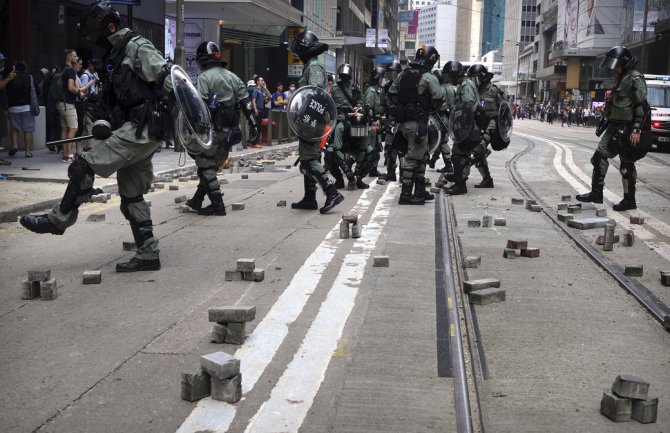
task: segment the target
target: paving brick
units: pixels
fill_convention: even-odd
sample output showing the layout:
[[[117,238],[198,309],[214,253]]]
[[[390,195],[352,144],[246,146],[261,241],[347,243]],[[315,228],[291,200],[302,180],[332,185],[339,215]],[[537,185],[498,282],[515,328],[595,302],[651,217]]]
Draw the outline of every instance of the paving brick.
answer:
[[[235,403],[239,401],[242,395],[241,379],[241,374],[240,374],[228,379],[221,379],[214,377],[211,378],[211,398],[214,400],[223,401],[229,403]]]
[[[465,268],[478,268],[481,264],[481,256],[467,256],[463,259],[462,263],[462,267]]]
[[[225,281],[242,281],[243,279],[243,273],[240,271],[225,271]]]
[[[570,195],[562,195],[561,197],[561,201],[565,202],[569,202],[572,198],[572,196]]]
[[[633,246],[635,237],[634,238],[634,233],[632,230],[628,230],[623,233],[623,237],[622,246],[629,247]]]
[[[51,279],[47,281],[40,283],[40,291],[42,300],[55,300],[58,296],[58,287],[56,279]]]
[[[656,422],[657,418],[658,398],[651,398],[653,399],[639,400],[636,399],[632,400],[632,407],[631,418],[643,424]]]
[[[480,227],[481,225],[481,221],[479,220],[468,220],[468,227]]]
[[[190,178],[185,176],[183,177],[179,177],[178,180],[180,182],[187,182],[191,179]]]
[[[664,286],[670,286],[670,271],[664,272],[665,271],[661,271],[661,284]]]
[[[264,274],[265,270],[260,268],[256,268],[252,271],[248,271],[242,272],[244,281],[262,282],[264,279]]]
[[[240,370],[240,360],[224,352],[220,351],[201,356],[200,360],[202,369],[209,374],[212,378],[227,379],[239,374]]]
[[[557,210],[567,210],[568,206],[567,203],[559,203],[557,206]]]
[[[189,206],[184,204],[181,204],[178,208],[179,213],[192,213],[197,214],[197,211],[196,211]]]
[[[482,227],[487,227],[485,228],[491,227],[492,223],[492,216],[488,215],[484,215],[482,218]]]
[[[28,280],[32,282],[37,281],[37,282],[41,282],[48,281],[51,277],[51,273],[50,269],[40,269],[36,270],[32,270],[28,271]]]
[[[621,398],[615,395],[609,390],[605,390],[601,400],[600,413],[615,422],[625,422],[631,420],[632,407],[632,403],[630,399],[626,398]]]
[[[239,258],[237,261],[237,268],[236,266],[237,271],[244,272],[250,272],[254,270],[256,268],[255,263],[255,259],[251,258]]]
[[[619,397],[631,398],[643,400],[647,399],[648,396],[649,384],[646,380],[638,376],[632,375],[619,375],[615,380],[610,390]]]
[[[108,201],[106,194],[98,194],[100,195],[95,195],[91,196],[91,202],[96,203],[107,203],[107,199]]]
[[[516,259],[518,256],[517,250],[515,249],[505,248],[503,253],[503,257],[509,259]]]
[[[212,342],[219,344],[234,344],[238,345],[242,344],[246,338],[246,323],[242,322],[222,322],[214,324],[211,336]]]
[[[507,243],[506,248],[513,249],[521,249],[528,248],[528,244],[527,240],[507,240]]]
[[[581,213],[582,209],[581,206],[575,205],[570,205],[567,210],[569,214],[574,214]]]
[[[359,216],[357,213],[352,213],[354,212],[350,213],[347,213],[342,215],[342,220],[345,221],[352,223],[354,223],[358,222]]]
[[[342,220],[340,223],[340,238],[344,239],[348,239],[350,237],[349,224],[347,221]]]
[[[520,198],[512,198],[511,201],[513,205],[522,205],[524,204],[524,200]]]
[[[286,200],[282,200],[277,203],[277,207],[286,207],[287,205],[287,204]]]
[[[134,242],[133,242],[126,241],[122,242],[122,249],[125,251],[135,251],[136,249],[136,243]]]
[[[194,174],[190,176],[190,180],[199,180],[199,178],[197,174]]]
[[[181,195],[174,198],[174,203],[177,204],[188,201],[187,200],[187,196],[185,195]]]
[[[614,242],[604,242],[603,245],[603,250],[606,251],[613,251]]]
[[[286,164],[285,169],[289,170],[292,169],[293,166],[291,165],[287,165]]]
[[[496,288],[500,287],[500,280],[493,278],[485,278],[483,279],[469,280],[463,282],[463,287],[465,292],[468,293],[489,288]]]
[[[179,186],[177,185],[169,185],[169,190],[172,191],[179,190]]]
[[[352,224],[351,229],[351,237],[354,238],[360,238],[362,235],[362,225],[358,223],[354,223],[356,224]]]
[[[21,299],[25,300],[29,300],[34,299],[40,297],[41,292],[40,283],[39,281],[34,281],[24,280],[21,284],[22,294]]]
[[[373,267],[388,267],[389,265],[389,256],[383,256],[379,255],[381,256],[374,256],[373,259]]]
[[[159,189],[163,189],[165,188],[165,184],[161,182],[157,182],[159,183],[154,183],[154,188]]]
[[[494,221],[494,226],[506,226],[506,219],[504,218],[495,218]]]
[[[526,249],[521,249],[520,254],[521,256],[529,258],[536,258],[540,256],[540,249],[538,248],[524,248]]]
[[[529,210],[533,212],[541,212],[542,210],[542,206],[538,205],[531,205]]]
[[[607,209],[596,209],[596,216],[601,217],[606,217],[607,215]]]
[[[241,177],[241,179],[247,179],[250,177],[246,174],[242,174]]]
[[[82,277],[82,283],[85,284],[100,284],[101,282],[101,271],[99,270],[94,270],[92,271],[84,271]]]
[[[643,265],[626,265],[624,269],[624,275],[627,276],[638,277],[642,277],[643,275]]]
[[[470,303],[480,305],[485,305],[493,303],[505,301],[506,293],[505,289],[497,288],[489,288],[485,289],[476,291],[469,294]]]
[[[210,376],[202,370],[201,366],[196,364],[187,370],[181,373],[181,398],[187,401],[193,402],[209,396],[211,391],[211,383]]]
[[[640,216],[630,216],[630,223],[633,224],[644,224],[645,218]]]
[[[256,306],[242,306],[238,305],[234,306],[222,306],[224,305],[208,309],[208,317],[210,322],[248,322],[255,319],[256,311]]]
[[[615,222],[611,219],[606,217],[583,217],[581,218],[574,218],[567,222],[568,227],[584,230],[586,229],[603,228],[609,223]]]
[[[87,217],[87,221],[94,222],[100,222],[105,221],[105,214],[103,213],[101,214],[91,214]]]
[[[603,235],[599,235],[596,240],[596,244],[599,245],[603,245],[605,242],[605,236]],[[618,243],[620,240],[620,235],[617,234],[612,237],[612,243]]]
[[[525,208],[528,210],[530,210],[532,205],[537,205],[537,201],[533,199],[529,199],[525,201]]]
[[[562,213],[558,213],[557,218],[558,216],[559,221],[566,223],[567,222],[575,218],[573,217],[575,216]]]
[[[170,175],[166,176],[165,175],[164,181],[168,183],[173,181],[173,176],[168,176]]]
[[[243,203],[233,203],[232,206],[232,210],[244,210],[245,208],[245,204]]]
[[[384,185],[386,184],[386,180],[382,178],[378,178],[376,181],[376,183],[380,185]]]

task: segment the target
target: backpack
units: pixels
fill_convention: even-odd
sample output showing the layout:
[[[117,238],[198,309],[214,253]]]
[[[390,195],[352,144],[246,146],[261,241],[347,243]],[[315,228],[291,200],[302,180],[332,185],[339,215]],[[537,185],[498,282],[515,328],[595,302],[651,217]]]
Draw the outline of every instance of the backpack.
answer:
[[[48,100],[55,102],[64,102],[65,98],[65,91],[63,87],[62,78],[64,71],[68,68],[60,68],[54,75],[49,85],[48,92]]]

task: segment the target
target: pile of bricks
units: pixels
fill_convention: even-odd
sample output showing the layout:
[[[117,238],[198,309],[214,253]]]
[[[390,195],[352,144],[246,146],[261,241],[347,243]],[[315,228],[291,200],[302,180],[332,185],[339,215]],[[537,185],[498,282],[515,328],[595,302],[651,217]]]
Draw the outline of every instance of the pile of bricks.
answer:
[[[539,212],[542,210],[542,206],[538,204],[536,200],[530,199],[529,199],[525,201],[525,209],[529,210],[533,212]]]
[[[211,338],[214,343],[222,344],[225,343],[238,345],[243,343],[246,337],[246,323],[255,319],[256,310],[256,306],[217,306],[219,307],[210,308],[208,312],[209,322],[214,322]]]
[[[343,215],[342,216],[342,220],[340,224],[340,238],[345,239],[350,237],[353,238],[361,238],[362,229],[361,225],[358,220],[359,218],[358,214],[354,213],[348,213]],[[351,223],[351,232],[349,226]]]
[[[468,227],[476,228],[481,227],[488,228],[494,226],[506,226],[506,218],[495,218],[490,215],[483,215],[481,220],[477,219],[478,220],[468,220]]]
[[[643,424],[656,422],[658,405],[658,398],[648,398],[649,382],[639,377],[631,375],[621,375],[616,378],[611,388],[604,390],[600,408],[600,413],[615,422],[625,422],[633,419]]]
[[[260,282],[264,280],[264,274],[265,270],[260,268],[256,268],[255,263],[255,259],[247,258],[241,258],[237,260],[237,266],[235,271],[225,271],[225,281],[249,281]]]
[[[23,281],[21,285],[22,296],[20,297],[24,300],[31,300],[39,297],[43,300],[53,300],[57,298],[58,294],[57,280],[51,278],[51,271],[47,269],[48,270],[32,270],[28,272],[28,279]]]
[[[514,259],[518,257],[536,258],[540,256],[540,249],[531,247],[529,249],[527,240],[508,240],[505,248],[503,254],[503,258]]]
[[[492,278],[484,278],[486,279],[469,280],[463,282],[463,288],[465,292],[469,294],[469,299],[470,303],[480,305],[485,305],[493,303],[505,301],[506,291],[500,287],[500,280]]]
[[[182,399],[193,402],[211,395],[211,399],[232,403],[238,402],[242,395],[240,365],[240,360],[233,357],[223,352],[215,352],[201,357],[200,363],[181,373],[181,395]]]

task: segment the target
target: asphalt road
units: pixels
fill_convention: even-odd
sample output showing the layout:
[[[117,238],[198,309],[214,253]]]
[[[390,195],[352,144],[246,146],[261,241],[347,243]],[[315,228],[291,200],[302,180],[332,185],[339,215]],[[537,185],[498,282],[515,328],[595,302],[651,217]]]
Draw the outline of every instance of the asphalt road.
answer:
[[[131,256],[120,247],[132,235],[118,208],[118,195],[106,204],[84,204],[78,223],[61,236],[31,234],[15,223],[1,224],[0,353],[0,431],[7,432],[43,431],[48,432],[454,432],[455,428],[453,379],[438,376],[436,287],[435,282],[435,206],[398,206],[399,184],[373,185],[367,191],[343,192],[347,199],[328,215],[276,206],[279,200],[298,200],[302,192],[301,175],[288,159],[266,167],[264,172],[225,173],[225,203],[245,203],[245,209],[218,218],[179,213],[173,198],[194,192],[196,182],[173,182],[180,190],[159,189],[147,196],[160,240],[162,271],[116,275],[113,264]],[[563,195],[583,192],[590,173],[590,156],[597,143],[591,129],[550,126],[534,121],[517,122],[513,142],[507,151],[494,153],[489,159],[496,187],[485,191],[471,188],[480,178],[474,169],[468,185],[470,194],[449,199],[456,217],[451,232],[458,236],[464,255],[482,255],[482,266],[467,270],[466,278],[498,277],[507,292],[506,302],[475,307],[485,377],[478,386],[484,430],[492,432],[670,432],[670,337],[667,331],[563,235],[545,216],[511,204],[511,198],[521,196],[509,179],[505,163],[532,143],[534,148],[519,159],[518,168],[527,185],[554,207]],[[660,285],[658,270],[670,270],[668,198],[659,193],[670,193],[669,154],[655,154],[638,164],[638,174],[652,185],[639,187],[638,203],[648,222],[634,228],[637,242],[632,248],[615,247],[608,257],[619,264],[644,263],[643,282],[667,303],[669,289]],[[219,350],[238,356],[242,364],[243,400],[233,405],[208,399],[193,403],[180,400],[180,373],[204,355]],[[600,397],[619,373],[640,374],[651,382],[651,394],[660,398],[657,424],[615,424],[598,413]],[[248,339],[241,346],[211,344],[207,309],[220,304],[256,305],[256,319],[247,326]],[[59,283],[60,296],[56,301],[20,300],[20,284],[30,269],[49,268]],[[224,271],[234,269],[237,258],[255,258],[258,267],[266,269],[264,282],[225,282]],[[507,239],[525,239],[542,250],[539,258],[504,259],[501,255]],[[340,216],[351,209],[361,215],[364,235],[358,239],[339,239]],[[468,228],[467,221],[487,215],[507,219],[504,227]],[[608,199],[621,195],[620,176],[613,166],[607,177]],[[102,269],[102,284],[82,285],[82,272]],[[389,268],[372,267],[373,255],[389,255]],[[105,213],[105,222],[86,222],[91,213]],[[618,230],[628,226],[626,213],[616,217]],[[583,231],[582,236],[593,241],[602,229]]]

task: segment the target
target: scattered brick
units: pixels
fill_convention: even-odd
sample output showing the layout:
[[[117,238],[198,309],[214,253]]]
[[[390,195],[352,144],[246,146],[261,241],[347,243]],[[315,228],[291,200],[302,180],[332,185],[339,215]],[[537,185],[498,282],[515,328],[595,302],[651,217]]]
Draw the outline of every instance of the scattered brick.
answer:
[[[210,376],[202,370],[201,366],[196,364],[187,370],[181,373],[181,398],[187,401],[193,402],[209,396],[211,391],[210,382]]]
[[[382,178],[377,178],[376,183],[380,185],[384,185],[386,184],[386,180]]]
[[[240,360],[224,352],[220,351],[205,355],[200,358],[202,369],[209,374],[212,378],[227,379],[239,374],[240,370]]]
[[[245,208],[245,204],[243,203],[233,203],[232,206],[232,210],[244,210]]]
[[[484,215],[482,218],[482,227],[489,228],[487,227],[491,227],[492,223],[492,216],[488,215]]]
[[[600,412],[605,416],[615,422],[623,422],[631,420],[632,407],[631,400],[627,398],[621,398],[608,390],[604,390],[601,401]]]
[[[630,223],[633,224],[637,224],[639,225],[644,224],[645,219],[644,217],[636,216],[630,216]]]
[[[503,257],[509,259],[514,259],[518,257],[517,251],[516,249],[506,248],[505,248],[503,253]]]
[[[58,289],[57,282],[55,279],[51,279],[40,283],[40,291],[42,300],[55,300],[58,295]]]
[[[100,195],[95,195],[91,196],[91,202],[98,203],[107,203],[107,199],[108,201],[106,194],[98,194]]]
[[[373,267],[389,267],[389,256],[374,256],[373,259]]]
[[[285,169],[289,170],[294,166],[290,165],[287,165],[286,164]]]
[[[287,205],[287,204],[286,200],[282,200],[277,203],[277,207],[286,207]]]
[[[40,297],[41,294],[40,281],[34,281],[24,280],[21,284],[22,292],[21,299],[26,300],[31,300]]]
[[[524,204],[524,200],[520,198],[512,198],[511,201],[513,205],[522,205]]]
[[[340,223],[340,238],[344,239],[348,239],[350,237],[349,224],[347,221],[343,220]]]
[[[664,286],[670,286],[670,271],[664,272],[665,271],[661,271],[661,284]]]
[[[513,249],[521,249],[528,248],[528,244],[527,240],[509,240],[508,239],[506,248]]]
[[[185,177],[186,176],[182,177],[179,177],[178,180],[180,182],[187,182],[191,179],[189,177]]]
[[[485,289],[476,291],[469,294],[470,303],[480,305],[485,305],[493,303],[505,301],[506,293],[505,289],[497,288],[489,288]]]
[[[50,269],[41,269],[37,270],[32,270],[28,271],[28,280],[31,282],[43,282],[48,281],[51,277],[51,273]]]
[[[241,374],[238,374],[233,377],[225,379],[222,379],[214,377],[211,378],[211,398],[214,400],[223,401],[229,403],[235,403],[239,401],[242,395],[241,380]]]
[[[607,209],[596,209],[596,216],[601,217],[606,217],[607,215]]]
[[[464,281],[463,284],[464,291],[467,293],[474,291],[490,288],[496,288],[500,287],[500,280],[493,278],[486,278],[482,279]]]
[[[521,256],[529,258],[535,258],[540,256],[540,249],[538,248],[523,248],[525,249],[521,249],[520,254]]]
[[[225,271],[225,281],[242,281],[243,279],[243,273],[240,271]]]
[[[154,183],[154,188],[159,189],[163,189],[165,188],[165,184],[161,182],[157,183]]]
[[[182,195],[174,198],[174,203],[177,204],[188,201],[187,200],[187,196],[186,195]]]
[[[210,322],[238,322],[236,323],[253,321],[255,319],[256,311],[256,306],[241,306],[237,305],[235,306],[217,306],[208,310],[208,317]]]
[[[568,221],[567,222],[568,227],[584,230],[588,229],[601,228],[605,228],[608,223],[610,224],[614,222],[609,218],[605,217],[587,217],[583,218],[574,218]]]
[[[648,398],[649,382],[642,378],[634,375],[619,375],[615,380],[610,390],[619,397],[631,398],[644,400]]]
[[[624,271],[624,275],[626,276],[641,277],[643,276],[643,265],[632,265],[628,266],[625,266]]]
[[[506,219],[504,218],[495,218],[494,221],[494,226],[506,226]]]
[[[561,197],[561,201],[565,202],[569,202],[571,200],[572,196],[570,195],[562,195]]]
[[[434,194],[438,194],[441,190],[441,187],[439,186],[439,182],[437,182],[435,187],[431,187],[430,190],[430,192]]]
[[[569,205],[567,211],[568,209],[568,213],[571,214],[581,213],[582,208],[578,205]]]
[[[359,218],[359,215],[355,213],[348,213],[342,215],[342,220],[352,223],[357,223]]]
[[[172,191],[179,190],[179,186],[177,185],[169,185],[169,190]]]
[[[247,179],[250,177],[246,174],[242,174],[241,177],[241,179]]]
[[[468,220],[468,227],[480,227],[481,225],[481,221],[479,220]]]
[[[622,246],[629,247],[630,247],[634,245],[634,233],[632,230],[628,230],[623,233],[623,237]]]
[[[256,268],[252,271],[250,271],[242,272],[243,276],[243,280],[246,281],[260,282],[264,280],[264,269],[258,268]]]
[[[567,210],[568,206],[567,203],[559,203],[557,206],[557,210]]]
[[[357,223],[351,225],[351,237],[354,238],[360,238],[362,234],[362,228],[361,224]]]
[[[102,214],[91,214],[87,217],[87,221],[94,222],[98,222],[105,221],[105,215],[104,213]]]
[[[537,205],[537,201],[532,199],[529,199],[525,201],[525,208],[528,210],[530,210],[532,205]]]
[[[534,204],[532,205],[531,205],[529,210],[531,210],[533,212],[541,212],[542,210],[542,206]]]
[[[251,272],[256,268],[255,263],[255,259],[251,258],[239,258],[237,261],[236,270],[242,272]]]
[[[199,178],[197,174],[192,175],[190,176],[190,180],[199,180]]]
[[[219,344],[234,344],[238,345],[242,344],[246,338],[246,323],[242,322],[232,322],[228,323],[224,322],[214,324],[211,336],[212,342]]]
[[[557,218],[558,216],[559,221],[566,223],[574,218],[574,217],[575,216],[562,213],[558,213]]]
[[[462,267],[465,268],[478,268],[481,264],[481,256],[467,256],[463,259],[462,263]]]
[[[654,399],[638,400],[636,399],[632,400],[632,409],[631,418],[643,424],[656,422],[657,418],[658,398],[652,398]]]
[[[94,270],[92,271],[84,271],[82,277],[82,283],[85,284],[100,284],[101,282],[101,271],[99,270]]]

